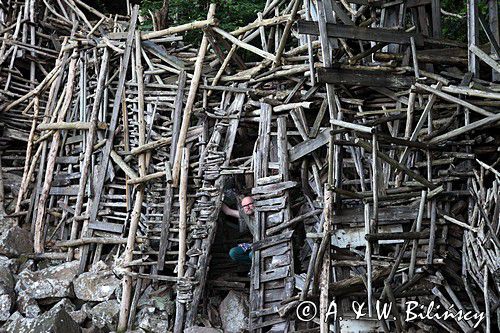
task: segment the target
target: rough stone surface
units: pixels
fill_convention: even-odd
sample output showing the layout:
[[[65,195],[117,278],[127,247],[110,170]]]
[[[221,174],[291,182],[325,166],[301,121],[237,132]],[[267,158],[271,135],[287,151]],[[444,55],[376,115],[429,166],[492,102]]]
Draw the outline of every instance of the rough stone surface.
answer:
[[[88,318],[86,313],[84,311],[78,310],[77,311],[73,311],[69,312],[69,314],[71,317],[77,324],[82,325],[87,318]]]
[[[0,321],[6,321],[10,317],[11,313],[10,314],[15,299],[14,288],[14,279],[9,269],[5,267],[0,267]]]
[[[83,324],[86,319],[89,318],[90,310],[91,312],[92,306],[88,303],[84,303],[79,310],[69,312],[70,316],[79,324]]]
[[[231,333],[237,333],[242,332],[248,329],[249,312],[249,308],[248,301],[246,296],[238,292],[230,291],[226,297],[221,303],[219,307],[219,311],[224,332]]]
[[[167,332],[169,327],[168,315],[165,312],[155,313],[155,307],[146,307],[141,309],[137,315],[137,326],[142,329],[153,332]]]
[[[76,297],[85,301],[96,301],[100,302],[108,300],[120,284],[120,280],[116,278],[111,270],[105,270],[97,272],[89,272],[83,273],[76,278],[73,283]]]
[[[190,327],[184,330],[184,333],[220,333],[224,331],[214,328],[203,327],[197,326],[192,326],[194,327]]]
[[[33,253],[33,241],[31,236],[28,231],[16,226],[0,231],[0,253],[8,257],[16,257],[24,253]]]
[[[73,297],[73,289],[72,282],[78,272],[79,262],[75,260],[71,262],[67,262],[57,266],[53,266],[34,272],[29,270],[25,270],[19,274],[16,286],[16,291],[19,292],[23,291],[30,297],[34,299],[69,297]]]
[[[29,318],[33,318],[37,316],[41,313],[41,310],[37,302],[25,292],[24,291],[20,291],[17,296],[17,301],[16,305],[19,312],[25,316]]]
[[[67,311],[68,313],[75,310],[75,305],[69,300],[70,299],[64,298],[54,305],[51,309],[51,311],[55,311],[58,309],[63,309]]]
[[[2,255],[0,255],[0,267],[9,269],[11,273],[16,274],[19,266],[19,262],[18,259],[12,259]]]
[[[19,314],[8,323],[5,328],[6,332],[11,333],[16,333],[20,332],[27,333],[44,333],[48,332],[55,333],[79,333],[80,329],[78,325],[62,307],[57,308],[49,311],[35,318],[24,318]]]
[[[89,314],[93,324],[99,328],[107,328],[113,330],[116,328],[119,311],[120,306],[117,300],[110,300],[98,304],[90,310]]]

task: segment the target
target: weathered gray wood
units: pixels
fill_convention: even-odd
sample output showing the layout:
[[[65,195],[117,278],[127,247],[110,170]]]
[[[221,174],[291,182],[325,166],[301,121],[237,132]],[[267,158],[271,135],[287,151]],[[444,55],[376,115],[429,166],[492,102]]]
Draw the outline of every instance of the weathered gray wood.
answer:
[[[472,46],[476,46],[479,42],[478,19],[478,0],[467,0],[467,24],[468,46],[468,66],[469,72],[473,73],[476,78],[479,74],[479,65],[477,61],[476,56],[471,49]]]
[[[106,142],[102,152],[102,158],[94,185],[94,196],[89,214],[91,223],[96,221],[96,220],[105,180],[111,151],[113,147],[113,141],[118,122],[118,118],[125,87],[125,81],[129,64],[137,19],[139,7],[135,5],[131,16],[129,29],[127,37],[125,51],[122,58],[122,62],[120,70],[117,88],[113,105],[109,127],[106,138]],[[88,247],[83,247],[81,250],[80,261],[80,270],[83,271],[86,265],[88,251]],[[87,237],[90,227],[91,226],[84,223],[81,234]]]
[[[414,207],[408,206],[398,206],[394,207],[390,206],[379,208],[379,222],[394,222],[396,223],[407,220],[414,220],[417,216],[417,211]],[[364,210],[362,206],[357,208],[343,209],[339,214],[335,215],[335,219],[334,223],[337,224],[364,223],[364,216],[363,218]]]
[[[330,135],[330,130],[323,130],[313,139],[306,141],[300,143],[293,147],[289,149],[290,162],[293,162],[312,152],[328,143]]]
[[[319,82],[323,83],[340,84],[359,86],[386,87],[397,88],[407,88],[415,84],[415,77],[393,74],[389,73],[386,71],[350,69],[344,68],[317,68]]]
[[[423,37],[418,34],[379,28],[369,28],[328,23],[327,26],[327,32],[329,37],[333,37],[349,39],[355,39],[380,42],[403,44],[410,44],[410,37],[414,37],[417,45],[423,45]],[[298,25],[299,33],[304,34],[319,35],[319,29],[316,23],[311,21],[299,20]]]
[[[200,300],[201,300],[206,282],[206,274],[207,274],[210,251],[210,247],[214,240],[217,229],[217,225],[216,221],[219,213],[222,202],[222,191],[218,190],[218,195],[215,200],[216,206],[215,205],[214,215],[211,216],[211,231],[208,236],[202,240],[196,240],[196,245],[206,251],[200,257],[190,257],[189,264],[197,263],[201,269],[195,270],[192,264],[186,272],[185,277],[195,275],[200,279],[199,283],[194,290],[191,305],[186,314],[185,322],[187,327],[194,325]],[[230,108],[228,113],[232,113],[236,116],[230,120],[224,143],[221,149],[225,157],[221,162],[221,166],[225,166],[229,165],[230,158],[233,150],[240,118],[245,98],[245,93],[239,93]],[[223,188],[225,179],[221,177],[216,179],[214,185],[218,188]],[[177,329],[182,329],[181,316],[176,316],[176,325]],[[201,225],[202,221],[198,221],[198,225]],[[182,308],[179,304],[176,309]]]
[[[286,181],[286,182],[271,184],[267,185],[259,186],[252,188],[252,194],[263,194],[271,192],[277,192],[289,189],[295,187],[298,183],[294,181]]]

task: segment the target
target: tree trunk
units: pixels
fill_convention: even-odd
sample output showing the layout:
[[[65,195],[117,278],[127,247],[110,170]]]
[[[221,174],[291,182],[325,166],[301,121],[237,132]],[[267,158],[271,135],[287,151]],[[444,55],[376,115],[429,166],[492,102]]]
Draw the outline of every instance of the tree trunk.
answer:
[[[162,8],[160,9],[154,14],[156,26],[156,30],[160,30],[168,28],[168,16],[169,4],[169,0],[164,0]]]

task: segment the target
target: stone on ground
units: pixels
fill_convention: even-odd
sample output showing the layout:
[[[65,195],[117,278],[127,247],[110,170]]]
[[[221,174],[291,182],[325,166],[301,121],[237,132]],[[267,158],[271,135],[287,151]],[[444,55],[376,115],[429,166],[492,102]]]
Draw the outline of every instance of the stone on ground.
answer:
[[[108,300],[110,297],[120,285],[120,281],[110,269],[93,272],[88,272],[80,274],[74,281],[74,291],[77,298],[84,301],[95,301],[100,302]]]
[[[7,333],[16,333],[20,332],[27,333],[44,333],[48,332],[55,333],[79,333],[80,329],[78,325],[66,311],[63,307],[58,307],[52,311],[52,309],[35,318],[23,318],[20,314],[16,316],[6,325],[5,329]]]
[[[226,297],[221,303],[219,307],[219,311],[222,323],[223,331],[229,333],[239,333],[248,330],[249,312],[249,306],[247,297],[243,294],[234,291],[230,291]]]
[[[16,226],[14,226],[9,228],[0,230],[0,254],[4,255],[8,257],[17,257],[24,253],[33,253],[33,241],[31,236],[28,231]]]
[[[34,299],[56,298],[69,297],[73,297],[73,280],[78,273],[79,261],[75,261],[67,262],[56,266],[52,266],[35,272],[28,270],[22,271],[18,276],[18,281],[15,288],[18,293],[23,291],[30,297]]]
[[[14,285],[14,279],[11,272],[8,268],[4,267],[0,267],[0,321],[6,321],[10,317],[13,306],[15,300]]]
[[[112,330],[116,329],[119,311],[120,306],[117,300],[110,300],[98,304],[89,311],[90,318],[92,319],[92,323],[97,327],[102,329],[105,328]]]

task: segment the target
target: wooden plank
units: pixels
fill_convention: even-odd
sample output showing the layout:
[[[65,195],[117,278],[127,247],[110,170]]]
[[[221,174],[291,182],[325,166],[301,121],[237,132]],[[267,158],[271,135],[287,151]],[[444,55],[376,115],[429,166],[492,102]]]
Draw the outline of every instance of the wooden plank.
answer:
[[[256,181],[257,186],[263,186],[280,182],[284,181],[283,180],[283,175],[281,174],[277,174],[279,175],[274,175],[266,177],[258,178]]]
[[[364,225],[359,227],[347,228],[343,228],[335,229],[332,234],[332,239],[331,244],[337,247],[342,248],[352,248],[364,246],[366,245]],[[386,225],[378,227],[378,232],[383,233],[398,232],[402,232],[403,230],[402,226],[399,224],[397,225]],[[403,240],[383,240],[378,243],[381,244],[390,244],[401,243]]]
[[[283,233],[275,236],[265,238],[265,239],[257,241],[252,244],[252,248],[254,251],[259,250],[261,250],[270,246],[276,245],[283,242],[287,241],[292,237],[293,231],[287,231]]]
[[[386,207],[380,207],[378,214],[379,214],[378,218],[379,222],[395,222],[407,220],[414,220],[417,216],[418,210],[413,207],[409,206],[388,206]],[[364,207],[355,207],[357,208],[344,209],[340,211],[337,215],[335,215],[334,223],[337,224],[364,223]]]
[[[285,198],[280,196],[280,197],[262,200],[255,200],[254,202],[254,206],[258,208],[260,207],[269,206],[275,206],[273,205],[279,206],[283,205],[283,204],[286,200]]]
[[[55,163],[58,164],[75,164],[79,163],[79,157],[77,156],[58,156],[60,157],[56,157]]]
[[[305,141],[300,143],[293,147],[289,149],[289,159],[291,163],[309,154],[319,148],[325,145],[329,142],[330,134],[330,130],[322,130],[316,138]]]
[[[58,187],[52,186],[50,189],[49,193],[50,195],[54,195],[65,196],[65,195],[72,196],[76,196],[78,193],[79,189],[79,185],[71,185],[73,186]]]
[[[422,47],[423,43],[423,36],[416,33],[410,33],[402,31],[391,30],[382,28],[370,28],[354,26],[343,25],[331,23],[327,23],[327,31],[328,37],[332,37],[348,39],[355,39],[368,41],[401,44],[410,44],[410,37],[414,38],[417,45]],[[298,23],[299,34],[319,35],[319,30],[317,22],[312,21],[300,20]]]
[[[432,10],[432,34],[434,38],[440,38],[441,36],[441,0],[432,0],[431,6]]]
[[[342,68],[318,68],[317,70],[319,82],[323,83],[338,84],[342,84],[352,86],[388,87],[402,89],[411,87],[416,82],[415,77],[395,74],[386,71],[350,69]]]
[[[488,0],[489,16],[488,14],[489,22],[489,30],[485,23],[483,26],[491,45],[491,49],[492,55],[495,51],[497,61],[500,57],[500,33],[498,9],[498,0]],[[496,82],[500,81],[500,74],[494,70],[492,73],[492,81]]]
[[[276,192],[281,191],[295,187],[298,183],[294,181],[286,181],[288,182],[283,182],[279,183],[260,186],[259,186],[252,188],[252,194],[263,194],[271,192]]]
[[[95,230],[99,230],[104,231],[121,234],[123,231],[123,225],[114,223],[97,221],[89,223],[89,228]]]
[[[473,53],[492,68],[494,70],[498,73],[500,73],[500,64],[495,60],[483,51],[476,46],[472,44],[469,48],[469,50]]]
[[[283,279],[288,276],[290,270],[290,266],[285,266],[273,269],[272,269],[262,272],[261,273],[261,282],[265,282],[272,281],[280,279]]]

